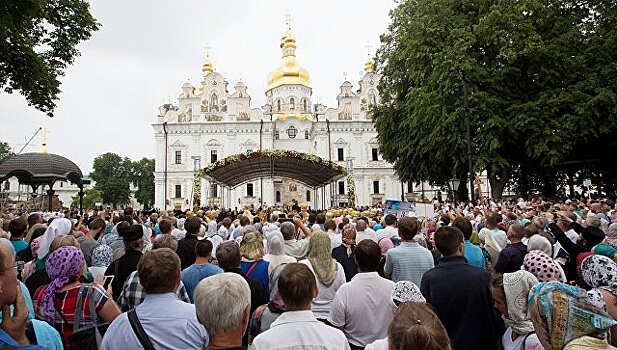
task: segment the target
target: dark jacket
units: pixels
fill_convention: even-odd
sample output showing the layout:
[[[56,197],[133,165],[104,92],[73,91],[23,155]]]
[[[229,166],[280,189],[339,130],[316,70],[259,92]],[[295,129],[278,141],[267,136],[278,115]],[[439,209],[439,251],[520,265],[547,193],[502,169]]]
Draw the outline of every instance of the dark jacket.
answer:
[[[343,266],[344,271],[346,279],[346,282],[349,282],[358,272],[357,266],[355,262],[355,245],[351,246],[352,253],[349,257],[347,254],[347,249],[344,245],[340,245],[340,246],[332,250],[332,257]]]
[[[177,253],[180,258],[181,262],[181,270],[183,270],[190,266],[194,263],[196,259],[196,255],[195,248],[198,241],[197,236],[192,234],[191,235],[187,234],[184,238],[178,241]]]
[[[494,266],[494,271],[498,273],[511,273],[520,270],[523,264],[525,255],[527,254],[527,247],[524,243],[521,242],[517,243],[513,243],[509,244],[501,251],[499,255],[496,263]]]
[[[115,276],[112,285],[113,299],[117,301],[123,288],[124,283],[131,273],[137,270],[137,266],[140,260],[143,255],[141,251],[129,250],[121,257],[113,262],[106,270],[104,276],[111,275]],[[116,265],[118,265],[117,272],[118,270],[118,276],[116,276]]]
[[[428,271],[423,275],[420,289],[427,302],[432,305],[437,315],[442,322],[449,335],[454,350],[492,350],[497,349],[497,343],[501,336],[498,330],[500,321],[497,317],[491,292],[491,274],[482,268],[469,265],[463,256],[443,256],[436,267]]]

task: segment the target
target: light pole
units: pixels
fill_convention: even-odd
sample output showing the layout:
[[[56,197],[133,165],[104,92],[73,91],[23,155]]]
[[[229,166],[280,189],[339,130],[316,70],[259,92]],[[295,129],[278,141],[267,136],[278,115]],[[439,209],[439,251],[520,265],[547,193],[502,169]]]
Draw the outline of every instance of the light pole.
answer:
[[[460,179],[456,178],[452,178],[448,180],[448,181],[450,188],[451,188],[453,201],[455,204],[456,206],[456,198],[455,193],[458,189],[460,185]]]
[[[468,104],[467,83],[467,79],[466,74],[464,69],[460,71],[460,77],[462,82],[463,94],[463,100],[464,112],[466,127],[466,138],[467,146],[468,166],[469,176],[470,192],[470,196],[469,201],[473,203],[474,197],[474,182],[473,182],[475,178],[473,170],[472,160],[471,137],[471,129],[469,117],[468,112]]]

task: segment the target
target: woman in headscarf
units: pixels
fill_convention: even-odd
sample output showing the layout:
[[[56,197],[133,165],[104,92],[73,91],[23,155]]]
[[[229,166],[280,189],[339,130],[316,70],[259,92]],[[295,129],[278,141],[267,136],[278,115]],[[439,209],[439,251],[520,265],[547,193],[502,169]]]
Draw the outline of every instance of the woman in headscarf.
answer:
[[[267,293],[269,292],[269,277],[268,273],[269,269],[269,262],[264,260],[263,261],[264,249],[263,242],[261,234],[260,234],[254,230],[246,230],[240,243],[240,251],[242,258],[240,267],[246,276],[261,281]]]
[[[616,350],[607,343],[607,330],[617,323],[614,319],[604,313],[599,309],[588,302],[585,290],[559,282],[546,282],[537,284],[531,291],[528,300],[533,325],[538,338],[546,350],[581,350],[585,349],[608,350]]]
[[[342,244],[332,250],[332,257],[343,266],[345,273],[347,283],[358,273],[354,252],[356,247],[356,229],[350,224],[345,224],[342,230]]]
[[[93,276],[95,282],[103,286],[104,280],[104,275],[106,270],[111,264],[113,260],[113,249],[106,245],[100,245],[94,249],[92,255],[92,266],[88,267],[88,269]]]
[[[492,281],[492,292],[496,307],[501,313],[505,323],[508,327],[502,337],[503,350],[541,350],[542,346],[534,330],[526,300],[532,287],[538,283],[538,279],[534,275],[526,271],[520,270],[515,272],[495,275]]]
[[[85,269],[85,260],[82,252],[78,247],[68,246],[63,246],[50,253],[46,263],[46,270],[51,280],[50,284],[38,288],[34,296],[36,313],[38,318],[46,321],[60,331],[65,349],[70,350],[71,346],[69,338],[73,332],[73,324],[77,307],[77,294],[82,292],[80,322],[79,329],[87,326],[94,322],[90,317],[89,302],[91,298],[96,308],[96,312],[102,323],[110,323],[121,313],[119,308],[99,284],[81,284],[80,277]],[[87,288],[87,293],[82,291],[82,287]]]
[[[253,314],[249,327],[249,342],[252,343],[252,340],[259,334],[269,329],[271,324],[285,311],[285,305],[278,291],[278,280],[281,273],[284,268],[286,263],[282,263],[275,267],[269,275],[270,279],[269,285],[270,289],[269,298],[269,302],[256,308]]]
[[[341,264],[332,258],[331,247],[331,240],[328,234],[322,231],[318,231],[313,234],[309,241],[308,252],[307,258],[299,262],[305,264],[315,273],[319,293],[317,297],[313,300],[311,309],[315,317],[320,320],[324,320],[328,317],[336,291],[346,282],[344,270]]]
[[[606,232],[606,236],[603,242],[603,243],[611,246],[616,249],[617,249],[617,222],[612,224],[608,227],[608,228]]]
[[[24,282],[32,297],[34,293],[39,287],[50,283],[50,279],[45,268],[35,270]],[[50,246],[49,251],[50,253],[63,246],[71,246],[80,247],[75,237],[71,235],[60,235],[53,240]]]
[[[606,312],[610,316],[617,319],[617,263],[605,256],[599,255],[592,255],[582,260],[581,272],[583,280],[592,288],[587,294],[589,302]],[[611,329],[611,345],[617,346],[617,326]]]
[[[386,259],[387,252],[394,247],[392,240],[387,237],[382,237],[378,242],[381,252],[381,259],[378,266],[377,271],[380,276],[385,278],[384,268]]]
[[[567,282],[564,271],[558,263],[544,252],[540,250],[533,250],[528,252],[524,258],[524,262],[523,266],[524,270],[529,272],[532,274],[541,282],[555,281],[560,282]]]
[[[295,258],[285,254],[285,248],[284,237],[280,231],[271,231],[267,238],[267,249],[268,253],[263,258],[264,260],[269,262],[269,274],[272,274],[272,271],[278,266],[282,264],[288,263],[292,263],[297,262]]]
[[[61,235],[69,235],[72,231],[72,223],[69,219],[63,218],[59,218],[52,220],[42,237],[39,248],[38,252],[37,269],[39,270],[45,268],[45,259],[49,252],[52,241],[57,237]]]
[[[410,281],[398,281],[394,286],[391,294],[392,296],[392,300],[396,307],[395,314],[399,306],[406,307],[402,304],[411,303],[426,303],[426,300],[423,296],[418,286],[414,283]],[[387,337],[375,341],[369,344],[365,347],[365,350],[389,350],[389,339]]]
[[[30,248],[32,256],[32,259],[24,264],[24,267],[22,271],[22,281],[26,281],[30,276],[36,272],[36,262],[38,258],[38,252],[40,247],[40,243],[43,238],[39,236],[30,242]]]

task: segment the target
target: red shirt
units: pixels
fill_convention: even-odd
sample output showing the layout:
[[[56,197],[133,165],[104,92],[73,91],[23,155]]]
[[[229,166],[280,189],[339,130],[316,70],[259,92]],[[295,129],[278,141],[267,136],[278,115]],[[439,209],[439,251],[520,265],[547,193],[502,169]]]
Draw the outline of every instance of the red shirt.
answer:
[[[80,288],[80,284],[65,291],[56,291],[54,301],[56,309],[60,311],[68,323],[65,323],[61,317],[56,317],[53,326],[60,332],[65,349],[70,350],[71,348],[69,338],[73,331],[73,323],[75,316],[77,297]],[[107,293],[99,284],[94,284],[89,288],[92,288],[91,295],[93,299],[95,307],[97,313],[101,310],[108,299]],[[90,315],[89,301],[90,295],[82,295],[81,303],[82,305],[82,313],[80,316],[80,328],[91,325],[92,321]],[[42,316],[42,306],[40,302],[42,296],[46,285],[37,289],[34,294],[33,298],[35,305],[35,312],[38,319],[44,319]]]

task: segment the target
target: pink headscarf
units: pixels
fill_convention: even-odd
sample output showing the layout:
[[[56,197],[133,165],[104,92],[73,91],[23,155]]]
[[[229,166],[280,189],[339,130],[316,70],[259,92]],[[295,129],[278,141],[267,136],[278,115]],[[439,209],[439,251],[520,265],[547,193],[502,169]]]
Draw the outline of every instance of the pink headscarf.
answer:
[[[561,274],[556,262],[544,252],[539,250],[531,250],[524,258],[524,269],[534,275],[541,282],[555,281],[559,282],[563,282],[561,279]]]
[[[388,251],[394,247],[392,240],[387,237],[384,237],[379,240],[378,244],[381,250],[381,256],[384,257],[385,257]]]

